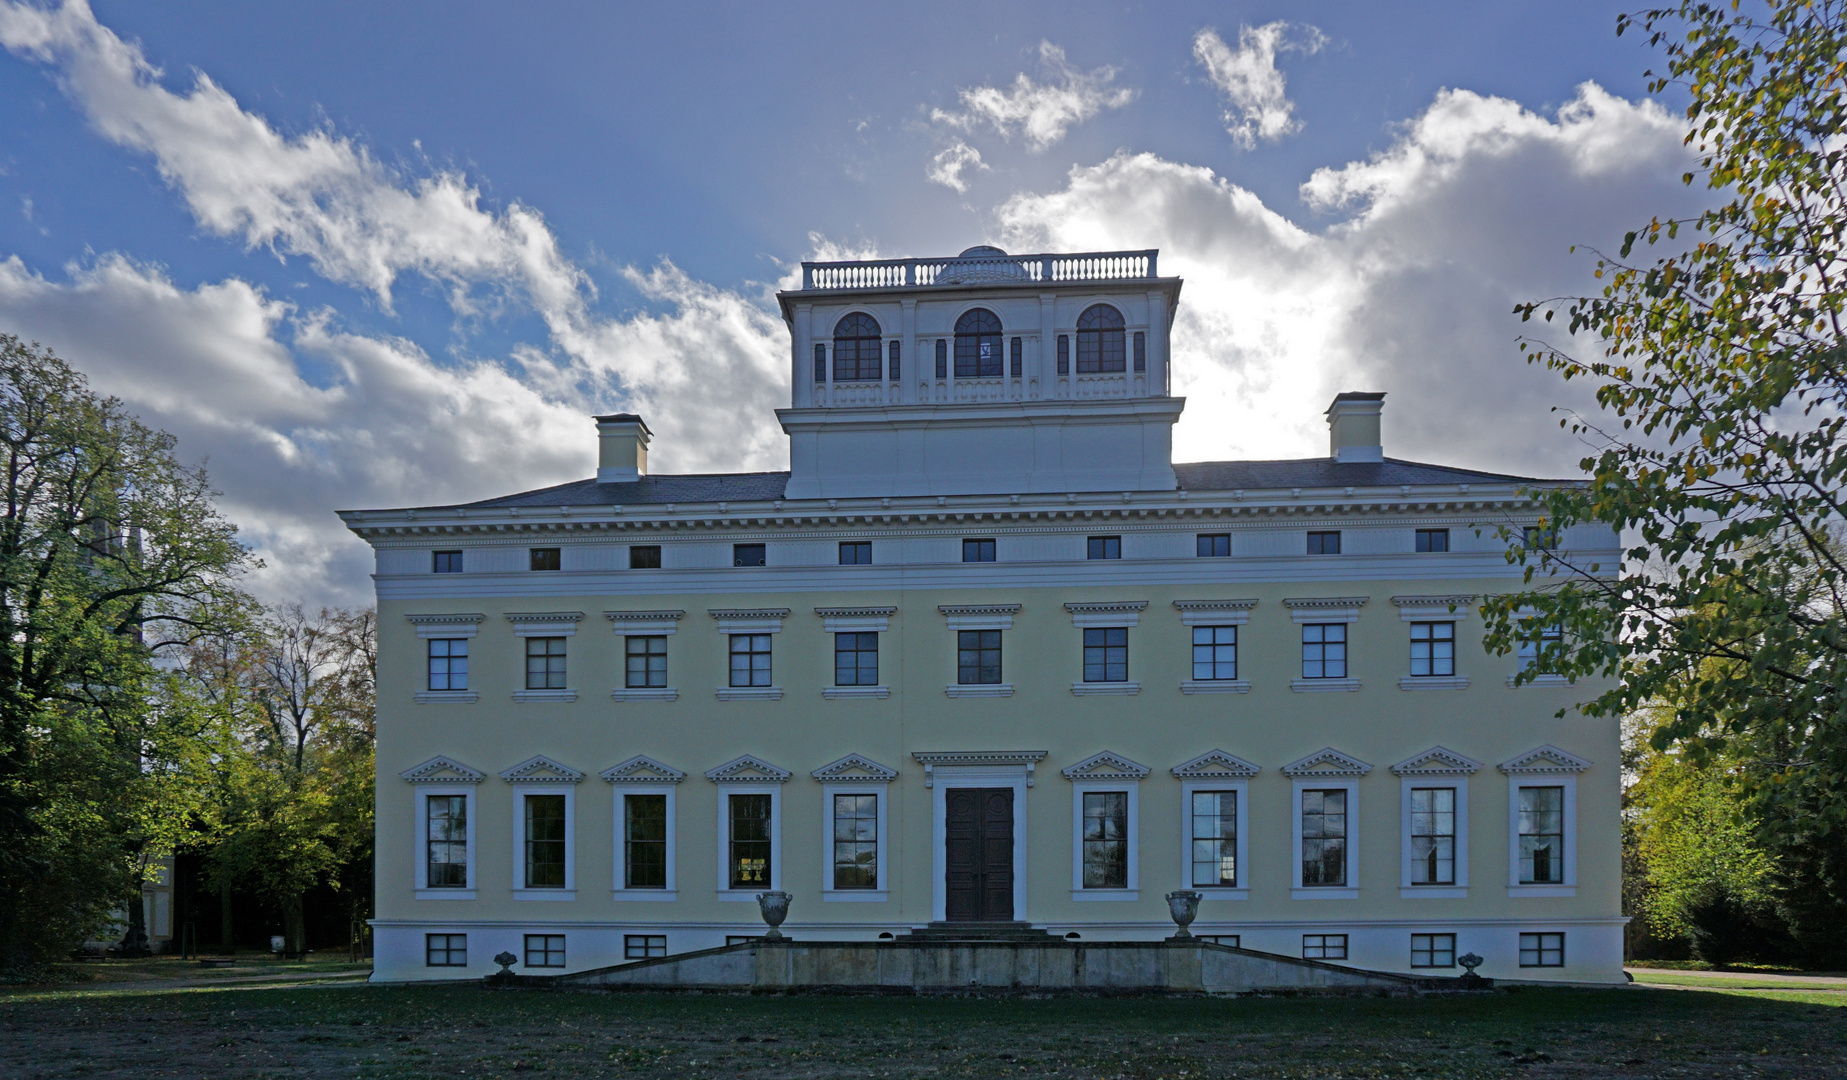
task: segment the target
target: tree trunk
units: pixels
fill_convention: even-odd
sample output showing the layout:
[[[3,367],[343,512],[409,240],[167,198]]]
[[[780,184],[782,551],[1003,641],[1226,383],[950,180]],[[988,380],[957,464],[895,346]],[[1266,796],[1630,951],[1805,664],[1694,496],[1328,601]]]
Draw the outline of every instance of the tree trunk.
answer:
[[[231,888],[228,882],[220,887],[220,939],[221,951],[225,956],[234,955],[235,949]]]
[[[285,954],[299,958],[306,953],[305,934],[305,922],[302,893],[296,892],[288,896],[283,905],[285,945]]]

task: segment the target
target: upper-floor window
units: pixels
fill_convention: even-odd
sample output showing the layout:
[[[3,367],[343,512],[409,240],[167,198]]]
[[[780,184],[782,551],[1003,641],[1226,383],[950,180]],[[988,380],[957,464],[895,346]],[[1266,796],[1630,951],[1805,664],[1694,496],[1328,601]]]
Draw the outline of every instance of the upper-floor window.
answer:
[[[1230,557],[1230,536],[1227,532],[1218,534],[1198,534],[1196,538],[1196,556],[1201,557]]]
[[[729,686],[734,687],[771,687],[771,634],[731,634],[730,639],[730,653]]]
[[[1138,331],[1133,334],[1133,369],[1137,372],[1146,372],[1146,332]]]
[[[962,561],[966,563],[971,562],[996,562],[996,541],[992,539],[964,539],[962,543]]]
[[[1000,684],[1002,680],[1001,630],[958,631],[958,683],[964,685]]]
[[[1557,530],[1549,527],[1535,526],[1529,526],[1524,529],[1523,536],[1524,547],[1529,550],[1540,551],[1546,551],[1555,550],[1558,546],[1558,535]]]
[[[526,685],[527,690],[566,689],[566,639],[562,637],[526,637],[527,676]]]
[[[872,563],[872,544],[868,541],[840,542],[838,548],[838,561],[840,565],[863,565]]]
[[[1420,553],[1441,553],[1449,551],[1449,529],[1416,529],[1415,552]]]
[[[632,635],[626,637],[626,688],[663,688],[667,687],[667,638],[662,635]]]
[[[660,545],[632,545],[629,549],[629,561],[631,569],[659,569],[662,565]]]
[[[458,550],[433,551],[433,573],[461,573],[463,568],[463,552]]]
[[[1237,626],[1195,626],[1193,630],[1193,679],[1197,681],[1237,680]]]
[[[556,571],[561,569],[561,552],[559,548],[553,547],[529,549],[530,569],[534,571]]]
[[[428,643],[428,689],[432,691],[462,691],[468,689],[468,639],[464,638],[449,639],[430,639]]]
[[[836,686],[874,686],[878,684],[878,634],[874,632],[837,632],[836,637]]]
[[[1455,672],[1455,624],[1450,622],[1411,623],[1411,658],[1410,675],[1415,676],[1453,676]]]
[[[1121,558],[1121,538],[1116,536],[1094,536],[1087,539],[1087,558],[1092,560]]]
[[[1056,339],[1056,374],[1061,375],[1069,375],[1069,335],[1058,335]]]
[[[955,324],[955,374],[957,378],[998,377],[1003,376],[1002,324],[995,314],[985,308],[975,308],[962,315]]]
[[[766,565],[766,545],[761,543],[752,544],[734,544],[734,552],[733,567],[761,567]]]
[[[887,377],[892,380],[900,379],[901,344],[899,340],[895,338],[888,342],[888,354]]]
[[[1307,534],[1307,555],[1337,555],[1341,553],[1341,533],[1337,531],[1312,531]]]
[[[833,378],[834,382],[873,380],[880,379],[881,328],[874,318],[864,313],[854,312],[843,317],[834,327],[834,345]]]
[[[1124,320],[1120,312],[1112,306],[1099,303],[1086,309],[1077,320],[1077,372],[1081,374],[1125,372],[1126,358]]]
[[[1539,628],[1535,636],[1523,637],[1518,644],[1518,655],[1522,668],[1532,668],[1539,665],[1543,656],[1549,665],[1554,660],[1562,649],[1563,639],[1562,628],[1557,625]]]
[[[1083,632],[1083,676],[1086,683],[1127,681],[1127,629],[1122,627],[1086,628]]]
[[[938,338],[935,342],[935,377],[939,379],[947,378],[948,370],[948,348],[946,339]]]
[[[1343,679],[1347,677],[1346,637],[1347,627],[1344,623],[1328,624],[1307,624],[1302,627],[1302,679]]]

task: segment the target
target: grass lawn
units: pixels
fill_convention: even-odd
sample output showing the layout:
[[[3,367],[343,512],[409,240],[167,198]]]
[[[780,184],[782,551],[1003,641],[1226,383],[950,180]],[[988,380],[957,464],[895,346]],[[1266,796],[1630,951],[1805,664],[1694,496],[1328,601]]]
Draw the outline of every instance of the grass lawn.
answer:
[[[380,986],[133,988],[119,983],[0,994],[0,1075],[14,1080],[73,1077],[466,1078],[548,1075],[562,1077],[932,1078],[939,1077],[1203,1078],[1210,1077],[1840,1077],[1847,1074],[1847,995],[1682,990],[1520,990],[1484,997],[1407,999],[1055,1000],[695,996],[491,991],[474,986]]]

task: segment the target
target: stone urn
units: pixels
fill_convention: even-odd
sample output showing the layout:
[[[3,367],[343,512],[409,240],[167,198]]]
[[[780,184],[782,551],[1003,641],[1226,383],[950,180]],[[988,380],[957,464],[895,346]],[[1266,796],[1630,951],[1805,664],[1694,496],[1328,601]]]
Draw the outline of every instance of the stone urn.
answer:
[[[784,935],[778,929],[786,918],[792,897],[789,893],[781,891],[770,891],[757,895],[761,916],[769,928],[764,937],[769,940],[782,939]]]
[[[1179,890],[1166,894],[1171,917],[1178,927],[1174,939],[1190,939],[1189,925],[1196,917],[1202,894],[1191,890]]]
[[[493,957],[493,962],[501,966],[500,972],[494,973],[499,976],[513,976],[511,966],[518,961],[518,957],[510,951],[504,951]]]

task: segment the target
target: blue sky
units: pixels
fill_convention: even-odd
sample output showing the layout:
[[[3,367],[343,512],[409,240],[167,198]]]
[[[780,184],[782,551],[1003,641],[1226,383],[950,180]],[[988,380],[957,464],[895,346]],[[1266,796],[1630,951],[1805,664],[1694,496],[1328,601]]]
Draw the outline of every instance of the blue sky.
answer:
[[[1615,38],[1613,4],[612,4],[103,2],[94,4],[0,3],[0,330],[46,341],[209,465],[230,513],[270,564],[258,584],[270,596],[353,603],[365,597],[366,553],[331,518],[334,508],[468,499],[580,477],[592,464],[591,410],[640,408],[660,432],[657,459],[675,471],[780,467],[787,456],[769,411],[786,398],[787,342],[768,295],[796,261],[814,256],[945,254],[982,241],[1022,250],[1160,246],[1165,270],[1189,278],[1175,344],[1188,411],[1176,436],[1182,459],[1325,453],[1318,411],[1337,389],[1386,389],[1388,454],[1557,475],[1583,452],[1558,432],[1551,408],[1585,403],[1518,359],[1514,301],[1587,288],[1589,265],[1569,244],[1609,242],[1636,221],[1688,208],[1678,103],[1643,100],[1643,72],[1655,59],[1635,36]]]

